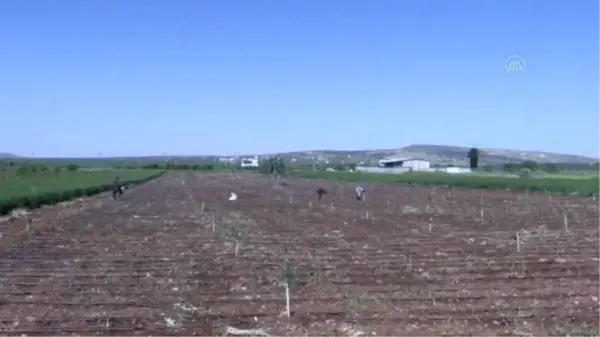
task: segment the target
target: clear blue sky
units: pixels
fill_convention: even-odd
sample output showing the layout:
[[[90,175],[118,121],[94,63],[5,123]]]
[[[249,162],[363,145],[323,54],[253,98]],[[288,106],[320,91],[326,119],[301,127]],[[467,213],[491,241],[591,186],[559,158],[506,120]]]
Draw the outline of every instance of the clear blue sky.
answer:
[[[318,149],[342,149],[395,148],[415,143],[424,143],[552,151],[599,156],[599,36],[597,0],[269,0],[142,0],[5,0],[0,11],[0,101],[1,122],[0,152],[40,156],[110,156],[172,154],[226,154]],[[516,53],[526,60],[523,73],[506,72],[505,59]]]

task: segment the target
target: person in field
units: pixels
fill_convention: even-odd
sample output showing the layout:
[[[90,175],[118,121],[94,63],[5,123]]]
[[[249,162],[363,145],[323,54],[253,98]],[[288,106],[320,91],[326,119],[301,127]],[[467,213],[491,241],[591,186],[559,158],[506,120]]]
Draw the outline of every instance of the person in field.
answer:
[[[357,200],[361,201],[360,202],[364,203],[365,195],[365,189],[361,186],[357,186],[355,190]]]
[[[322,197],[327,194],[327,190],[325,188],[321,187],[318,187],[316,191],[318,196],[318,200],[321,201]]]
[[[113,189],[113,194],[112,192],[113,199],[120,199],[120,198],[123,193],[123,188],[121,184],[118,176],[117,176],[114,181],[113,184],[114,184]]]

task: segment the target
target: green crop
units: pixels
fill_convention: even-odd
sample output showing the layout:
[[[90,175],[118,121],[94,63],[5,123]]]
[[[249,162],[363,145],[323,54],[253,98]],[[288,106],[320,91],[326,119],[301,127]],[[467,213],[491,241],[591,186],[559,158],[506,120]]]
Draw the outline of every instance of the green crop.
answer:
[[[553,177],[549,178],[534,178],[524,179],[495,176],[480,176],[465,174],[454,174],[434,173],[412,172],[396,174],[382,174],[351,172],[338,172],[298,170],[291,173],[294,177],[315,178],[362,182],[369,183],[380,183],[391,184],[395,183],[413,185],[439,185],[453,187],[516,190],[526,190],[532,192],[560,193],[567,194],[573,193],[587,195],[599,194],[600,182],[597,177],[574,179]]]
[[[165,171],[159,170],[112,170],[110,171],[40,172],[30,173],[21,176],[13,174],[5,174],[0,181],[0,214],[7,214],[13,209],[21,207],[31,208],[55,203],[79,197],[92,195],[107,191],[114,187],[114,179],[118,176],[122,184],[137,184],[145,182],[161,175]]]

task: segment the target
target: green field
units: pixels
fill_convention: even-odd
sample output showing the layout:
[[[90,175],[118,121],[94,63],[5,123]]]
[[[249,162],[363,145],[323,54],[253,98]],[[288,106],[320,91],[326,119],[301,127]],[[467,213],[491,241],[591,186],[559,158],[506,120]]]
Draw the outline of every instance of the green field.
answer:
[[[553,179],[596,179],[600,178],[600,175],[598,171],[570,171],[550,173],[534,171],[529,173],[529,178],[534,178],[538,179],[542,178]],[[498,172],[494,172],[476,171],[471,173],[464,173],[463,176],[486,177],[493,177],[516,178],[520,178],[520,173]]]
[[[301,170],[296,170],[290,173],[298,177],[341,180],[368,183],[395,183],[415,185],[437,185],[470,188],[524,190],[535,192],[593,195],[598,194],[600,189],[600,181],[597,175],[592,175],[574,178],[570,176],[561,176],[522,178],[509,177],[497,175],[473,174],[454,174],[434,173],[414,172],[397,174],[349,172],[336,172]]]
[[[50,204],[83,196],[96,194],[109,190],[114,186],[112,181],[118,176],[123,184],[134,184],[144,182],[162,174],[164,170],[112,170],[108,171],[80,171],[70,172],[66,171],[56,172],[35,172],[19,175],[13,171],[3,172],[0,178],[0,214],[6,214],[16,207],[35,207],[46,204]]]

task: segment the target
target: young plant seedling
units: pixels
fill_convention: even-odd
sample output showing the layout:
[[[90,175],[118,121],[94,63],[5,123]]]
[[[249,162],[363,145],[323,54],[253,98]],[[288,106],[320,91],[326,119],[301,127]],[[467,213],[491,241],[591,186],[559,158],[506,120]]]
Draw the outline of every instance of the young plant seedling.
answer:
[[[296,269],[289,260],[285,260],[280,267],[280,280],[285,287],[286,309],[286,313],[287,317],[291,317],[290,302],[290,287],[292,283],[296,280]]]
[[[483,193],[480,193],[480,217],[481,221],[484,221],[484,208],[483,197]]]
[[[235,246],[235,256],[237,257],[239,253],[239,249],[240,243],[242,237],[242,233],[235,228],[236,227],[231,226],[226,229],[225,235],[226,239],[227,239],[234,242]]]
[[[432,208],[434,203],[433,200],[433,196],[431,196],[436,194],[435,186],[431,194],[430,194],[427,196],[428,200],[426,207],[426,212],[429,212],[430,210],[430,208]]]

